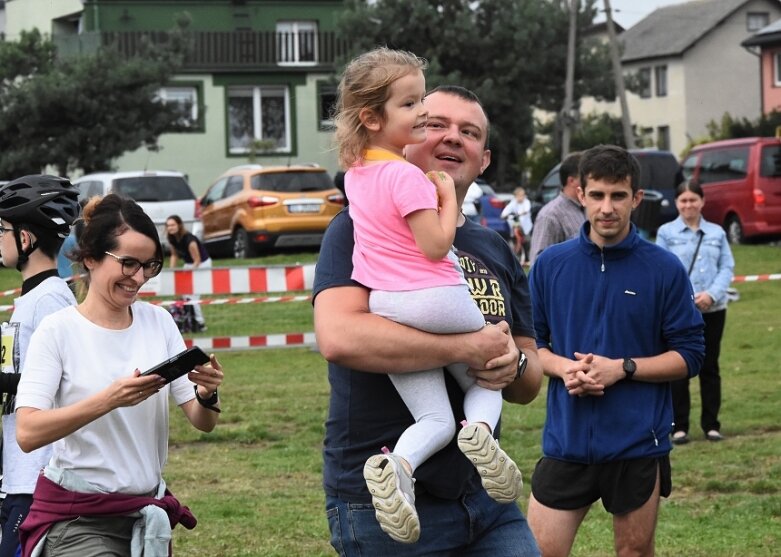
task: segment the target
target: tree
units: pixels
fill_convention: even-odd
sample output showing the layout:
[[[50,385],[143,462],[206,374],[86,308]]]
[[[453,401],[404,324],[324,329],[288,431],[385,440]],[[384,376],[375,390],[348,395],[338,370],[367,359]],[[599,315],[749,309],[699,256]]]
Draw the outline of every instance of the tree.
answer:
[[[498,184],[504,184],[514,174],[520,174],[520,163],[534,136],[533,107],[558,111],[563,103],[568,21],[567,0],[379,0],[371,5],[363,0],[349,0],[338,24],[340,34],[353,46],[351,56],[381,45],[410,51],[430,61],[426,76],[428,89],[440,84],[458,84],[473,90],[481,99],[491,122],[491,144],[493,163],[489,168]],[[597,48],[580,50],[576,73],[576,97],[590,92],[591,76],[601,76],[595,91],[600,98],[604,91],[603,75],[608,66],[582,66],[598,63]],[[593,21],[595,0],[584,1],[578,20],[583,27]]]
[[[599,114],[593,113],[581,118],[572,133],[570,152],[585,150],[599,144],[611,144],[626,147],[624,139],[623,127],[621,118],[612,116],[606,113]],[[525,165],[529,172],[529,182],[535,188],[551,168],[561,161],[561,153],[548,141],[536,141],[528,153],[525,161]],[[538,131],[542,134],[553,136],[555,123],[551,122],[545,125],[540,125]]]
[[[0,43],[0,176],[9,178],[30,173],[38,173],[47,165],[55,166],[59,174],[65,176],[77,168],[85,173],[110,169],[112,161],[124,153],[144,146],[153,150],[157,148],[157,139],[162,132],[176,130],[186,107],[161,102],[155,95],[181,64],[186,48],[186,39],[182,31],[171,32],[168,44],[161,46],[146,45],[138,56],[127,59],[114,49],[104,47],[95,54],[69,59],[58,58],[53,44],[35,30],[22,33],[19,42]]]
[[[781,126],[781,112],[774,110],[769,113],[763,114],[753,121],[745,117],[734,117],[725,112],[719,121],[711,120],[706,124],[707,133],[702,136],[690,139],[680,156],[685,156],[695,145],[721,140],[748,137],[776,137]]]

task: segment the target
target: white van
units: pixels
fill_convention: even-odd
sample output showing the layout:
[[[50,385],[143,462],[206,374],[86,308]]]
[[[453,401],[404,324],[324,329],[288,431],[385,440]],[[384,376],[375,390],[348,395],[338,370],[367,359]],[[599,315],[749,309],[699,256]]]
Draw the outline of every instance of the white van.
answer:
[[[200,204],[183,173],[172,171],[128,171],[118,172],[94,173],[72,180],[73,184],[79,188],[79,198],[90,198],[96,195],[104,195],[114,193],[134,199],[150,217],[156,225],[161,242],[166,250],[168,249],[165,222],[170,215],[179,215],[186,229],[200,239],[204,236],[200,216]]]

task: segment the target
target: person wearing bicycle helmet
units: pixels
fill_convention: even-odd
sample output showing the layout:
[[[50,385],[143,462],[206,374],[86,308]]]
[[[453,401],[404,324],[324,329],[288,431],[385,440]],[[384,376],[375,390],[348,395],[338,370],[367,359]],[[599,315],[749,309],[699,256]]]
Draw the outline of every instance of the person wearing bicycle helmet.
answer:
[[[74,296],[64,280],[59,278],[56,262],[58,252],[80,210],[77,200],[78,191],[67,179],[45,175],[29,175],[14,180],[0,188],[0,252],[4,266],[18,269],[22,277],[21,296],[14,301],[14,309],[9,322],[2,325],[0,396],[5,399],[2,405],[2,428],[3,432],[2,465],[3,469],[2,490],[7,494],[0,507],[0,525],[3,529],[0,544],[0,557],[13,557],[19,545],[18,528],[28,513],[39,472],[48,462],[51,454],[50,445],[27,454],[20,450],[16,440],[15,396],[31,335],[46,316],[76,303]]]

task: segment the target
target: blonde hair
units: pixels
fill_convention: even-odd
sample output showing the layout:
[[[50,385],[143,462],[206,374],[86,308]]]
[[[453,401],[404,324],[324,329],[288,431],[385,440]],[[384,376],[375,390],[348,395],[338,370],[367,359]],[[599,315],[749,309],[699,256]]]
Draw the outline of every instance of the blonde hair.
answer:
[[[360,122],[360,112],[364,109],[369,109],[384,120],[384,105],[390,95],[390,87],[393,82],[413,72],[426,70],[427,62],[423,59],[410,52],[380,47],[357,57],[350,62],[345,69],[338,87],[335,118],[335,141],[337,145],[339,162],[343,169],[347,169],[360,159],[370,140],[369,132]]]

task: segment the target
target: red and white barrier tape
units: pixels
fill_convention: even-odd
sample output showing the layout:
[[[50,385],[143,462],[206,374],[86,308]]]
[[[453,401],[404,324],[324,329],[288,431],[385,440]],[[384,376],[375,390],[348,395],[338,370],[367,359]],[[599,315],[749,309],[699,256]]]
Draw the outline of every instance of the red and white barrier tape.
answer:
[[[166,307],[176,305],[217,305],[240,304],[269,303],[290,302],[311,301],[311,296],[307,295],[302,295],[298,296],[257,297],[243,298],[208,299],[200,300],[148,300],[150,304]],[[14,305],[2,305],[0,308],[0,313],[5,312],[9,312],[14,309]]]
[[[151,304],[164,306],[181,305],[215,305],[238,304],[265,303],[287,302],[310,301],[312,296],[306,295],[298,296],[255,297],[245,298],[206,299],[194,300],[182,300],[150,301]]]
[[[777,280],[781,280],[781,272],[776,274],[749,275],[741,276],[737,276],[733,278],[733,283],[756,282],[768,281]]]
[[[161,274],[147,281],[140,291],[141,296],[178,296],[190,294],[204,295],[280,292],[311,290],[314,282],[315,264],[299,266],[277,267],[235,267],[164,270]]]
[[[143,296],[177,296],[191,294],[205,295],[280,292],[311,290],[314,280],[315,264],[292,266],[268,266],[222,267],[191,269],[164,269],[161,274],[147,281],[139,293]],[[0,292],[0,297],[15,296],[21,292],[21,288]]]
[[[316,344],[314,331],[306,333],[296,333],[261,335],[218,337],[198,337],[185,339],[185,344],[189,347],[196,345],[206,351],[249,349],[315,346]]]
[[[298,267],[275,268],[271,274],[266,274],[266,278],[270,277],[274,279],[270,286],[277,291],[302,290],[311,289],[311,283],[314,273],[314,264],[309,272],[306,266]],[[153,304],[167,306],[177,304],[194,304],[209,305],[307,301],[311,300],[311,296],[307,295],[294,296],[262,297],[213,299],[183,302],[175,300],[165,301],[149,301]],[[732,283],[759,282],[781,280],[781,273],[769,274],[734,276]],[[203,292],[199,287],[198,292],[184,291],[173,294],[162,294],[156,291],[141,292],[146,296],[229,293],[234,292],[223,292],[225,275],[223,274],[217,283],[211,282],[212,286],[217,285],[220,292]],[[206,269],[191,271],[167,271],[172,275],[176,273],[189,273],[190,276],[185,275],[180,279],[171,278],[166,280],[172,284],[177,280],[186,285],[188,281],[201,280],[192,274],[227,270],[234,271],[235,269],[226,268],[224,269]],[[245,280],[251,276],[253,270],[268,269],[247,267],[248,268],[237,268],[246,271],[243,275],[239,273],[228,274],[228,284],[234,284],[239,288],[247,286]],[[298,270],[285,275],[291,278],[284,288],[279,289],[280,283],[276,280],[293,268]],[[10,296],[20,293],[21,289],[14,289],[0,292],[0,297]],[[0,313],[13,311],[14,305],[0,305]],[[265,289],[257,292],[269,291],[267,281]],[[211,278],[207,277],[201,285],[206,284]],[[232,277],[237,277],[237,281],[232,283]],[[300,287],[301,284],[308,284],[308,287]]]

